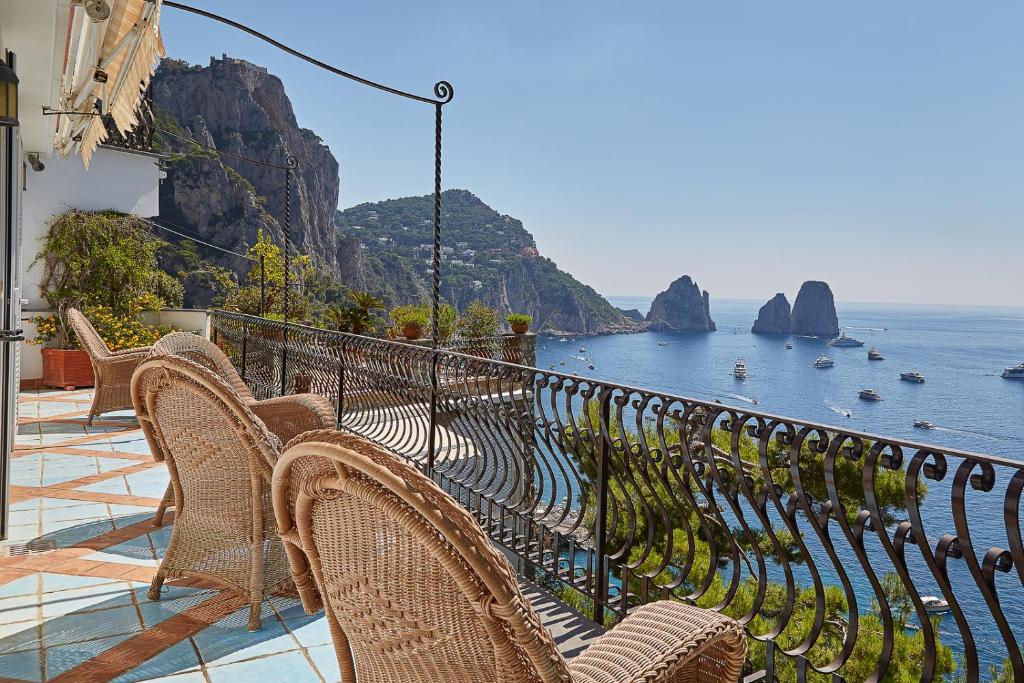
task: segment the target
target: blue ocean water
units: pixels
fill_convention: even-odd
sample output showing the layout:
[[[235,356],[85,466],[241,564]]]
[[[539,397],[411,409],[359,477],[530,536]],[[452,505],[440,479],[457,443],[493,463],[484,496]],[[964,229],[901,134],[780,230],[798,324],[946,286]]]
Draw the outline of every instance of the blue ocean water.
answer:
[[[749,300],[711,300],[711,314],[719,329],[715,332],[672,332],[590,337],[570,344],[544,337],[538,343],[538,366],[639,387],[744,407],[773,414],[989,454],[1024,459],[1024,381],[1000,378],[1003,368],[1024,361],[1024,308],[956,307],[837,303],[840,322],[847,334],[865,342],[864,348],[831,348],[824,339],[752,334],[750,328],[762,302]],[[651,299],[643,297],[608,297],[613,305],[647,312]],[[739,357],[744,358],[750,375],[745,382],[734,378],[731,370]],[[899,373],[916,370],[926,375],[924,385],[900,381]],[[874,387],[884,399],[878,403],[859,400],[858,390]],[[813,369],[814,359],[822,352],[836,360],[833,369]],[[868,361],[867,352],[872,345],[884,354],[885,361]],[[936,424],[935,430],[921,430],[912,425],[919,418]],[[596,366],[592,371],[577,357],[585,356]],[[576,351],[581,342],[588,348],[586,355]]]
[[[865,347],[832,348],[822,339],[753,334],[749,331],[762,301],[711,300],[711,314],[719,329],[715,332],[651,333],[578,338],[566,343],[544,336],[538,342],[538,366],[696,399],[717,400],[737,407],[865,432],[1024,461],[1024,381],[1000,378],[1002,368],[1024,362],[1024,308],[959,307],[837,303],[840,322],[847,334],[865,342]],[[1001,494],[972,493],[967,513],[976,551],[981,554],[992,545],[1007,547]],[[1005,658],[1006,648],[983,601],[977,596],[961,605],[975,637],[983,670]],[[952,532],[950,481],[952,476],[931,484],[921,513],[931,547],[942,534]],[[1019,580],[1013,575],[997,575],[997,585],[1001,586],[1002,607],[1019,641],[1024,640],[1024,607]],[[916,550],[909,569],[922,595],[941,593]],[[972,595],[973,581],[963,561],[950,565],[950,578],[958,595]],[[952,617],[946,614],[938,627],[944,642],[960,655],[964,647]],[[868,538],[867,550],[875,571],[883,572],[892,567],[876,539]],[[870,605],[871,588],[864,574],[851,569],[851,579],[861,605]],[[820,546],[809,548],[826,583],[839,583]],[[608,297],[613,305],[647,312],[652,299],[644,297]],[[732,371],[738,357],[745,359],[750,376],[745,380],[734,379]],[[858,390],[873,387],[884,399],[878,403],[859,400]],[[902,382],[899,373],[915,370],[926,376],[925,384]],[[836,360],[832,369],[816,369],[811,366],[820,352]],[[795,568],[796,579],[805,586],[811,583],[805,566]],[[886,358],[882,361],[868,361],[867,350],[874,345]],[[912,426],[919,418],[935,423],[936,429],[924,430]],[[778,566],[769,568],[771,580],[780,580]]]

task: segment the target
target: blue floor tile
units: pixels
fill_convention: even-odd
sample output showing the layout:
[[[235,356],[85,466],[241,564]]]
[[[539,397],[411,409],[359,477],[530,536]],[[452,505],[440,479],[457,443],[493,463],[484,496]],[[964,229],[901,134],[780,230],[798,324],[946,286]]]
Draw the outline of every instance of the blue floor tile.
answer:
[[[268,657],[212,667],[207,670],[211,683],[235,683],[239,681],[287,681],[291,683],[320,680],[306,658],[300,652],[288,652]]]
[[[112,683],[135,683],[139,681],[146,681],[161,680],[179,673],[199,668],[200,663],[192,644],[188,639],[177,643],[134,669],[115,679]],[[182,683],[186,683],[189,679],[182,676],[171,679]],[[200,673],[197,681],[205,681]]]

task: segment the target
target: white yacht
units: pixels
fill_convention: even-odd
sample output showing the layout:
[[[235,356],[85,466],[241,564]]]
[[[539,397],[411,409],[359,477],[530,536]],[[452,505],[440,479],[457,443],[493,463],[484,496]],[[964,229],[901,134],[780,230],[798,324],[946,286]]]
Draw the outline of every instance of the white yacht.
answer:
[[[884,356],[875,348],[871,347],[868,352],[868,360],[875,361],[879,361],[884,360]]]
[[[864,345],[864,342],[848,336],[845,333],[841,331],[839,336],[829,341],[827,345],[835,347],[860,347]]]
[[[819,369],[826,368],[830,368],[834,366],[834,360],[826,356],[823,353],[819,355],[814,363],[813,367]]]
[[[1010,379],[1020,379],[1024,380],[1024,362],[1014,367],[1005,368],[1001,375],[1003,378]]]
[[[881,396],[875,389],[867,388],[859,391],[859,398],[870,401],[878,401],[883,400]]]
[[[925,383],[925,377],[921,373],[916,371],[900,373],[900,379],[903,381],[907,381],[917,383]]]
[[[734,376],[738,379],[747,379],[747,369],[744,360],[740,357],[736,362],[734,368]]]

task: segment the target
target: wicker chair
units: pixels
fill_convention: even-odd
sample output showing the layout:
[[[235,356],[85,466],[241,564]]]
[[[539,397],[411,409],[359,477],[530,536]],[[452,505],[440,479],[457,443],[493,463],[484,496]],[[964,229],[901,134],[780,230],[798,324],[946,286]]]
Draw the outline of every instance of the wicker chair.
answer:
[[[152,357],[169,355],[181,357],[205,367],[225,382],[276,437],[283,444],[287,444],[292,438],[306,431],[333,427],[335,423],[333,407],[327,399],[314,394],[298,394],[257,401],[235,369],[231,361],[217,345],[203,337],[190,332],[174,332],[166,335],[152,346]],[[169,484],[154,518],[154,526],[162,526],[166,510],[174,501],[173,485]],[[151,443],[151,450],[158,460],[163,460],[158,443]]]
[[[137,416],[157,458],[166,459],[177,513],[168,547],[150,589],[149,598],[156,601],[165,578],[200,577],[244,594],[250,602],[249,630],[260,629],[260,602],[271,592],[291,585],[286,558],[274,529],[269,476],[281,450],[281,442],[233,388],[203,366],[177,356],[156,356],[141,364],[132,378],[131,391]],[[306,412],[316,413],[316,403],[312,401]]]
[[[81,312],[74,308],[68,308],[66,315],[69,323],[83,348],[89,356],[94,375],[94,396],[88,417],[87,424],[91,425],[95,416],[105,412],[132,408],[130,385],[132,374],[138,365],[149,356],[152,347],[142,347],[115,351],[111,351],[90,322]]]
[[[327,430],[307,433],[293,440],[273,471],[273,496],[279,531],[289,557],[292,574],[307,613],[325,608],[344,680],[379,683],[571,683],[684,683],[739,680],[746,650],[746,636],[740,624],[718,613],[667,600],[640,607],[568,664],[522,594],[513,569],[464,509],[415,468],[358,437]]]

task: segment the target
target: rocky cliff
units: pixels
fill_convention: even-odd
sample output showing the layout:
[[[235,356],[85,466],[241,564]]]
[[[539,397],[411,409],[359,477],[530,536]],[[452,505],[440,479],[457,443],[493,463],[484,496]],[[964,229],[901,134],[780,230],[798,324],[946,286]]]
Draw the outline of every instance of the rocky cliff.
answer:
[[[836,336],[839,332],[838,318],[835,307],[833,294],[828,284],[820,281],[805,281],[801,287],[794,303],[792,311],[790,330],[793,334],[816,336]]]
[[[648,329],[655,330],[696,330],[713,331],[717,328],[710,316],[709,305],[709,296],[707,291],[702,292],[689,276],[684,276],[671,283],[670,287],[656,296],[647,315]]]
[[[521,312],[534,316],[534,328],[585,334],[640,331],[644,324],[631,320],[592,289],[576,280],[540,254],[533,236],[525,229],[521,221],[495,211],[468,190],[446,190],[442,196],[442,297],[460,310],[476,298],[498,309],[500,313]],[[433,195],[426,195],[358,205],[337,213],[338,265],[344,281],[352,286],[381,294],[388,306],[428,299],[432,278]]]
[[[167,176],[160,189],[160,216],[225,249],[242,252],[256,240],[257,231],[263,227],[280,245],[285,215],[285,166],[290,155],[297,160],[290,188],[291,238],[298,251],[306,253],[330,272],[337,270],[334,219],[339,193],[339,165],[326,145],[311,130],[300,128],[281,80],[262,67],[225,56],[204,67],[169,59],[162,60],[153,80],[154,103],[158,124],[176,134],[199,141],[217,152],[162,134],[160,138],[168,157]],[[215,257],[218,262],[240,273],[248,268],[243,259]]]
[[[759,309],[758,315],[751,329],[752,333],[775,334],[789,334],[791,327],[791,310],[789,302],[783,293],[778,293]]]

